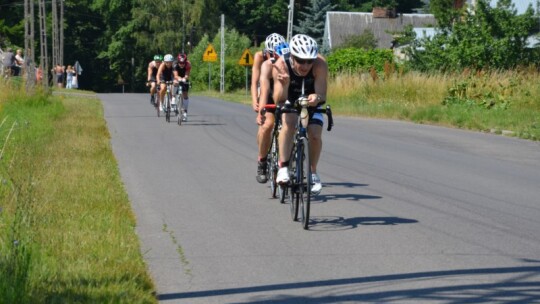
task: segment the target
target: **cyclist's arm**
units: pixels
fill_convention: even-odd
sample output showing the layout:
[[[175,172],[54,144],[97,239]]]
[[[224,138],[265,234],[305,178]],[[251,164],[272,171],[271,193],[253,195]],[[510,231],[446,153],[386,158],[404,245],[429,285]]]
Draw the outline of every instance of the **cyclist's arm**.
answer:
[[[156,80],[158,83],[161,82],[163,71],[163,70],[165,66],[165,64],[161,64],[159,68],[158,69],[156,76]]]
[[[287,100],[288,96],[288,91],[290,80],[287,67],[283,57],[280,57],[275,63],[272,72],[272,76],[274,80],[273,99],[276,104],[281,103]]]
[[[313,73],[315,80],[314,84],[315,94],[309,94],[308,99],[310,106],[316,106],[321,103],[326,101],[327,88],[328,72],[328,66],[326,61],[322,58],[317,58],[314,63],[313,69]]]
[[[174,67],[173,70],[173,79],[175,82],[179,82],[181,80],[181,76],[180,78],[179,73],[176,67]]]
[[[152,74],[153,66],[152,67],[152,62],[148,64],[147,73],[147,82],[150,82]]]
[[[258,92],[258,84],[260,77],[261,66],[264,60],[262,54],[260,51],[255,53],[254,58],[254,62],[252,68],[251,89],[252,107],[255,112],[258,112],[259,108],[258,103],[259,99]]]
[[[184,80],[186,83],[189,79],[191,69],[191,65],[189,61],[187,61],[186,64],[186,69],[184,79]]]
[[[268,102],[268,100],[270,89],[272,74],[272,63],[268,60],[264,62],[263,61],[261,68],[259,81],[260,83],[260,87],[259,108],[259,112]]]

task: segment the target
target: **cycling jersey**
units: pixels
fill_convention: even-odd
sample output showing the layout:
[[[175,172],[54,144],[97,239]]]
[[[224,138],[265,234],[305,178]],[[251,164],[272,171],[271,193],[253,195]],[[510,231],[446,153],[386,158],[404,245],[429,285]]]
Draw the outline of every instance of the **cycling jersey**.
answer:
[[[315,85],[314,87],[315,79],[313,73],[313,69],[310,70],[307,75],[303,77],[295,74],[293,70],[291,65],[290,60],[285,60],[288,68],[290,81],[288,92],[288,99],[291,103],[297,100],[302,94],[302,87],[304,87],[304,93],[303,95],[307,96],[311,94],[315,94]],[[314,113],[310,119],[308,124],[314,124],[323,125],[323,118],[322,113]],[[319,105],[317,108],[321,108]]]
[[[191,65],[189,61],[186,61],[184,67],[180,67],[177,62],[174,66],[174,69],[177,71],[179,76],[183,78],[184,76],[185,78],[187,74],[189,76],[190,71],[191,69]]]
[[[160,81],[172,81],[173,79],[173,66],[169,67],[166,64],[163,69],[161,74]],[[163,62],[162,64],[164,64]]]

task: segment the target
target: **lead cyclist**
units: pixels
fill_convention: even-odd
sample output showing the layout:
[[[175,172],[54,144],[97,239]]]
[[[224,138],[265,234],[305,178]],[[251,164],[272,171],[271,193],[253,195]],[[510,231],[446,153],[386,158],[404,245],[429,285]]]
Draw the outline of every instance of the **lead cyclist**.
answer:
[[[276,68],[272,70],[274,82],[274,100],[281,104],[287,101],[294,102],[303,94],[307,96],[309,107],[317,107],[326,101],[327,88],[328,68],[326,60],[318,54],[318,45],[314,39],[306,35],[299,34],[292,37],[289,44],[291,56],[287,59],[281,56],[275,63]],[[291,113],[285,113],[282,118],[282,128],[279,135],[279,158],[280,167],[276,180],[278,184],[285,184],[290,180],[288,167],[298,115]],[[307,130],[308,134],[312,176],[313,185],[310,192],[314,195],[318,195],[322,189],[322,183],[317,172],[317,166],[322,150],[322,137],[323,118],[321,113],[315,113],[309,122]]]

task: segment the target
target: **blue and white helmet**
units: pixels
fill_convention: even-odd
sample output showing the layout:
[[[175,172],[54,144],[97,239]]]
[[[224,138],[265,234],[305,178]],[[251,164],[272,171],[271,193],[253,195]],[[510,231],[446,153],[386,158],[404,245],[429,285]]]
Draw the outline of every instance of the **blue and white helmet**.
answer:
[[[297,58],[306,59],[316,59],[318,54],[318,46],[316,41],[312,38],[306,35],[302,34],[298,34],[293,36],[291,40],[290,45],[291,54]]]
[[[166,54],[164,57],[164,62],[173,62],[174,60],[174,56],[173,58],[172,54]]]
[[[286,42],[284,37],[279,34],[275,33],[273,33],[268,36],[267,37],[265,41],[265,50],[269,52],[274,52],[275,47],[281,44]]]
[[[277,55],[281,56],[288,55],[290,52],[290,48],[288,43],[287,42],[283,42],[276,46],[275,46],[274,50]]]

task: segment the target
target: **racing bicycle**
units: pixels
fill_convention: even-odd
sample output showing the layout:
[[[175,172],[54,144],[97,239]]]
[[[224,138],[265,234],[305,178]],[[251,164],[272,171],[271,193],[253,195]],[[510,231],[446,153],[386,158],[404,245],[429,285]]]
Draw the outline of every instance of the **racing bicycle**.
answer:
[[[280,109],[281,113],[294,113],[298,114],[297,126],[293,141],[293,148],[291,152],[288,170],[290,175],[289,182],[281,186],[281,194],[283,198],[288,197],[291,216],[294,221],[301,220],[303,229],[308,229],[309,223],[311,196],[312,177],[309,147],[309,141],[307,131],[309,120],[315,113],[325,113],[328,118],[328,123],[327,130],[330,131],[333,126],[333,119],[331,109],[328,104],[325,109],[319,108],[308,107],[308,101],[306,96],[302,96],[292,104],[287,103]]]

